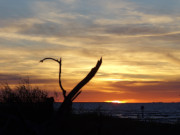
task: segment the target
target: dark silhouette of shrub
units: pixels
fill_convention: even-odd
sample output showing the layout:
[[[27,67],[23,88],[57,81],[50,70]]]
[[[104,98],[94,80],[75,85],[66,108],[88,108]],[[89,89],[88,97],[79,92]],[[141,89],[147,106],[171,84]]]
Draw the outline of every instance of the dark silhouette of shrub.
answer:
[[[0,90],[0,102],[5,103],[30,103],[45,102],[48,97],[48,93],[47,92],[42,90],[37,87],[36,88],[32,88],[29,83],[30,82],[26,82],[24,83],[23,83],[18,86],[15,87],[17,88],[12,89],[7,83],[3,85],[1,89]]]
[[[12,115],[19,118],[21,117],[22,118],[23,116],[23,119],[32,121],[36,122],[40,122],[47,121],[51,116],[53,112],[53,105],[54,99],[53,97],[49,98],[47,92],[42,90],[39,88],[38,87],[34,88],[30,85],[29,81],[25,80],[20,84],[13,89],[6,83],[7,84],[2,85],[1,89],[0,90],[0,103],[1,101],[0,108],[0,113],[6,114],[8,115]]]

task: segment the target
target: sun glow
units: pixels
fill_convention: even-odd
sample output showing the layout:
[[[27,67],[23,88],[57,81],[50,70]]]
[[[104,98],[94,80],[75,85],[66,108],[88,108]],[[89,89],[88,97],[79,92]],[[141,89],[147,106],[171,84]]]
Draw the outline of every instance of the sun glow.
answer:
[[[111,101],[106,101],[104,102],[110,103],[114,103],[118,104],[121,103],[126,103],[126,101],[113,100]]]

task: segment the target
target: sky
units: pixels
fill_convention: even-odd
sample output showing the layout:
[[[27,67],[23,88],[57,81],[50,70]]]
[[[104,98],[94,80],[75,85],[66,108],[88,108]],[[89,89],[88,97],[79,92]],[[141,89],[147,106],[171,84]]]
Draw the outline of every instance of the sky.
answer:
[[[51,92],[55,91],[61,92],[58,85],[58,63],[48,60],[43,63],[38,62],[45,57],[51,57],[57,59],[62,58],[62,85],[69,93],[78,82],[82,80],[95,65],[102,56],[103,62],[97,74],[87,85],[83,87],[82,92],[75,101],[80,102],[101,102],[113,100],[118,100],[126,102],[180,102],[180,20],[180,1],[178,0],[98,0],[33,0],[29,1],[21,0],[0,0],[0,83],[8,82],[12,87],[18,84],[20,79],[29,78],[31,84]],[[63,101],[62,94],[57,101]]]

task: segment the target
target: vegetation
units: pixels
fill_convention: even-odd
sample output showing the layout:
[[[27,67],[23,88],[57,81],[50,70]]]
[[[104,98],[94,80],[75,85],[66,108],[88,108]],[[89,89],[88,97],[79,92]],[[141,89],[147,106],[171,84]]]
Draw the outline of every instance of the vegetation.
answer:
[[[0,102],[3,103],[30,103],[45,102],[47,100],[48,94],[48,93],[44,91],[39,89],[38,87],[34,88],[31,87],[29,83],[29,81],[24,80],[25,83],[23,83],[18,86],[17,85],[15,89],[12,89],[7,83],[2,86],[0,90]]]
[[[49,98],[47,92],[42,90],[37,87],[35,88],[31,87],[28,80],[23,80],[23,83],[20,84],[13,89],[7,83],[1,86],[0,93],[0,115],[6,116],[4,118],[4,120],[8,120],[5,118],[10,116],[15,117],[19,119],[20,118],[24,120],[28,120],[32,122],[41,123],[48,120],[53,112],[53,102],[54,102],[53,98]]]

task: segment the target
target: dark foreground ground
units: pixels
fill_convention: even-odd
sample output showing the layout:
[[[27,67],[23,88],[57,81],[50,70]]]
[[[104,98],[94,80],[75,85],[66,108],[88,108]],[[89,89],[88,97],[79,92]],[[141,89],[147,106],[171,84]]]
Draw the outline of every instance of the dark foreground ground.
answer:
[[[99,116],[95,114],[81,114],[83,115],[78,115],[70,116],[72,117],[68,120],[66,122],[63,127],[63,132],[68,134],[87,135],[179,135],[180,129],[180,125],[178,124],[168,124],[149,122],[145,122],[129,119],[124,119],[116,118],[108,116]]]
[[[26,108],[25,108],[20,112],[15,111],[15,109],[3,109],[7,111],[2,111],[2,107],[0,107],[0,135],[16,135],[14,134],[21,135],[179,135],[180,129],[180,124],[167,124],[141,121],[129,119],[125,119],[115,118],[111,116],[106,116],[95,113],[79,114],[72,114],[67,116],[61,121],[56,122],[53,126],[51,125],[52,121],[52,117],[54,113],[49,112],[45,109],[41,108],[38,112],[37,106],[34,110],[37,110],[34,112],[32,112]]]

